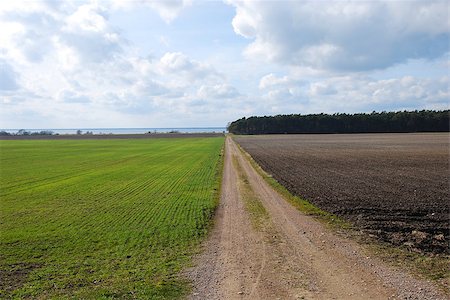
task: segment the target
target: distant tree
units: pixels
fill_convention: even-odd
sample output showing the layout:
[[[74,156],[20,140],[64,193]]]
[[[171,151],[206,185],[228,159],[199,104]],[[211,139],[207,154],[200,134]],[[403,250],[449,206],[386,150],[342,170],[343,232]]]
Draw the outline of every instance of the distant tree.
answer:
[[[81,135],[82,134],[82,130],[77,130],[76,133],[77,135]]]
[[[32,131],[18,130],[20,131],[16,134],[19,135],[34,135],[32,136],[39,135],[52,135],[54,134],[53,131],[46,130],[31,132]]]
[[[18,135],[30,135],[30,132],[25,130],[26,129],[21,129],[15,134]]]

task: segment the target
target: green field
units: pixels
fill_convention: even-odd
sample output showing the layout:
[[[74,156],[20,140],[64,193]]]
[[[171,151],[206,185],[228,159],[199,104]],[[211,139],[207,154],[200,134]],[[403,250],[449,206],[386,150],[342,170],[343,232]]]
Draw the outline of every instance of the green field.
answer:
[[[42,140],[0,141],[0,195],[1,199],[0,222],[1,237],[0,244],[0,298],[127,298],[175,298],[183,295],[188,289],[188,284],[177,275],[181,269],[189,265],[190,258],[198,249],[199,242],[208,228],[213,211],[218,202],[218,191],[220,184],[221,154],[224,138],[190,138],[115,140]]]

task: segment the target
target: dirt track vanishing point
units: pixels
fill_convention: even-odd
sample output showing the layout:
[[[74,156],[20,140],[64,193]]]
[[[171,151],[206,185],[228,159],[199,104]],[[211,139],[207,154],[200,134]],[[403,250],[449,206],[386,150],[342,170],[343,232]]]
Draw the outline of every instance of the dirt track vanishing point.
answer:
[[[221,202],[217,211],[214,228],[204,246],[203,252],[196,260],[196,266],[188,271],[187,275],[194,283],[193,289],[190,299],[447,299],[444,295],[428,282],[419,280],[403,272],[389,267],[377,259],[369,256],[359,245],[352,241],[338,236],[311,217],[304,215],[293,207],[271,188],[244,157],[231,138],[227,136]],[[261,205],[262,212],[258,215],[248,207]],[[259,218],[261,222],[254,222]]]

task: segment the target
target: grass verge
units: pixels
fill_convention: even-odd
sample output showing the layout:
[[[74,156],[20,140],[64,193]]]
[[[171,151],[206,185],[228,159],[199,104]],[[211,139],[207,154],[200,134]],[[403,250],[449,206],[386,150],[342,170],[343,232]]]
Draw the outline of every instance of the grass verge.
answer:
[[[244,203],[247,211],[249,212],[251,221],[254,228],[261,231],[267,227],[270,222],[270,217],[267,211],[262,204],[253,191],[248,180],[248,178],[245,173],[239,162],[237,157],[233,155],[232,161],[238,173],[239,183],[239,188],[243,197]]]

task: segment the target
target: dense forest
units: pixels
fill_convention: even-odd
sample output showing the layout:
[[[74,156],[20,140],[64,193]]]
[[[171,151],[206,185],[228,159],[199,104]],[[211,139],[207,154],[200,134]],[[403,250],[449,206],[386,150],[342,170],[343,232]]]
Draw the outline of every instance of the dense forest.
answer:
[[[395,132],[449,132],[449,122],[450,110],[439,111],[425,110],[419,111],[379,112],[350,114],[341,113],[333,114],[314,114],[304,115],[298,114],[284,115],[243,118],[230,123],[227,128],[230,133],[239,134],[255,134],[304,133],[372,133]]]

